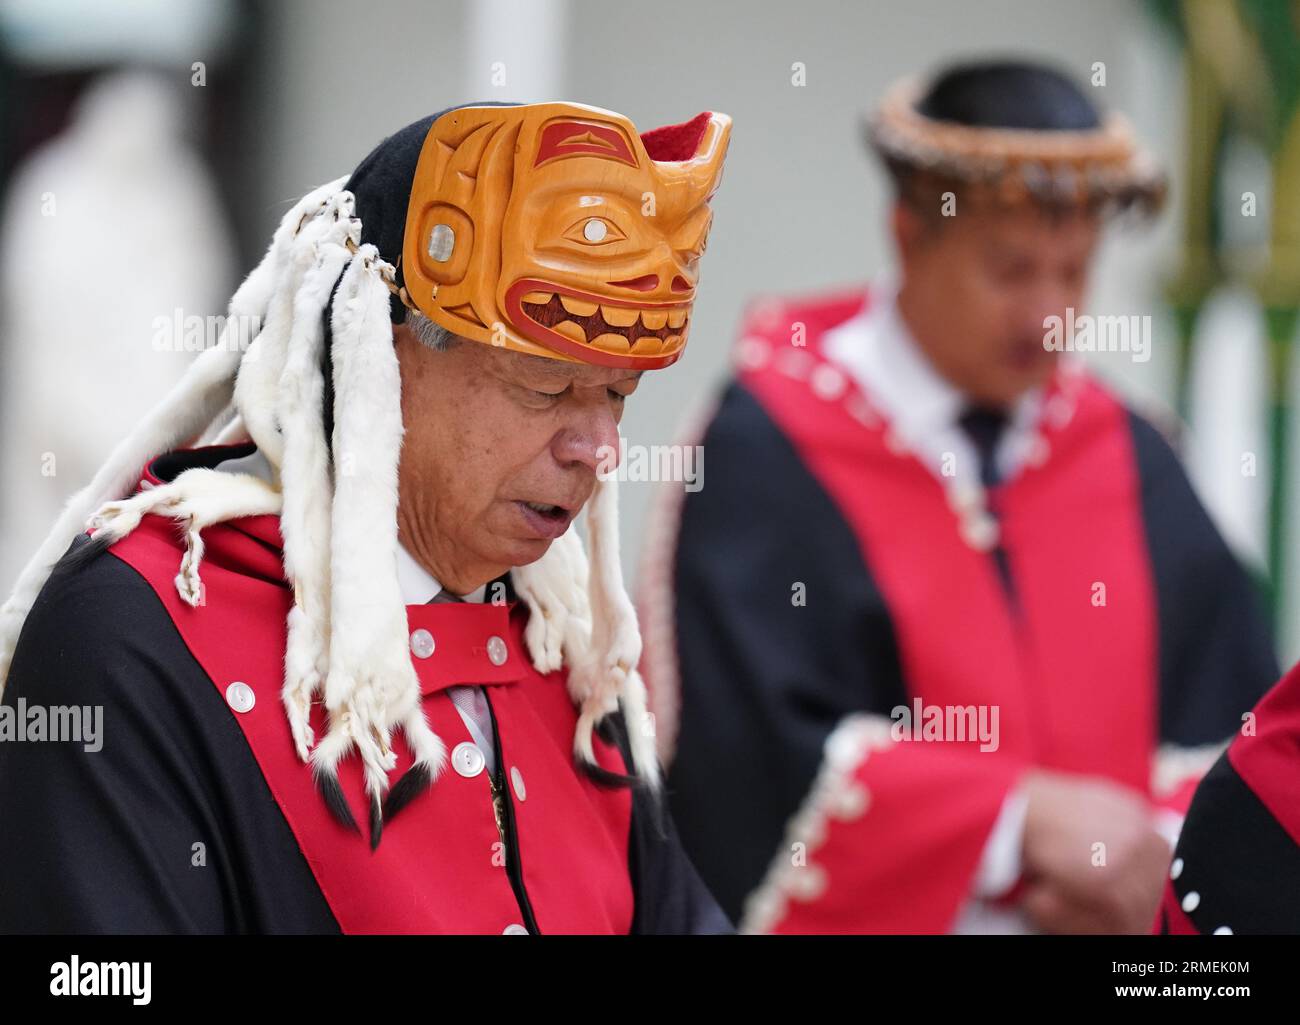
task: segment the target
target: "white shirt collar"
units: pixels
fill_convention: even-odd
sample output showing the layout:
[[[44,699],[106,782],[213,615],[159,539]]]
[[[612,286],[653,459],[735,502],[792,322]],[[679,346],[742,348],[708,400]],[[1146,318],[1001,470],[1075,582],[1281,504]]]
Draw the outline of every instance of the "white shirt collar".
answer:
[[[942,471],[947,459],[955,454],[958,468],[975,465],[972,449],[957,421],[970,404],[963,393],[945,379],[923,353],[897,308],[897,282],[887,281],[871,289],[870,300],[862,311],[825,333],[822,344],[825,355],[848,374],[889,422],[891,430],[936,476],[951,477]],[[1005,480],[1011,478],[1022,464],[1042,402],[1041,389],[1034,389],[1019,398],[1011,410],[1008,427],[1001,439],[997,456]]]
[[[854,377],[899,432],[909,439],[931,433],[956,422],[966,404],[963,395],[936,370],[914,340],[897,307],[897,285],[889,283],[873,290],[866,308],[849,320],[827,332],[823,343],[825,354]]]
[[[399,543],[396,551],[398,580],[404,603],[408,605],[426,604],[443,591],[442,585]],[[488,584],[484,584],[469,594],[461,596],[464,601],[469,602],[482,603]]]

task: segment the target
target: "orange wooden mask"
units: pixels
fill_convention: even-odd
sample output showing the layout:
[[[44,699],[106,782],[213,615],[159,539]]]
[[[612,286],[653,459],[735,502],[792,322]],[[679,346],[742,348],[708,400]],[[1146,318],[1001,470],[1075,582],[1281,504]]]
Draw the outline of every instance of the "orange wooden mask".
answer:
[[[420,154],[407,213],[401,271],[410,301],[430,319],[459,336],[531,354],[619,368],[657,369],[674,363],[686,344],[699,267],[712,217],[708,203],[719,183],[732,122],[726,115],[706,112],[687,122],[640,134],[624,116],[592,106],[556,102],[502,107],[465,107],[444,114],[430,128]]]

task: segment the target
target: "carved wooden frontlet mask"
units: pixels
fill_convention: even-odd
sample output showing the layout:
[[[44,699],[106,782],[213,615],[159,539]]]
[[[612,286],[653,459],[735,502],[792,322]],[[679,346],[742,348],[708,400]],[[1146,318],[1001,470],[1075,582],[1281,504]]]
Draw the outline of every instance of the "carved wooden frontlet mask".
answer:
[[[421,151],[407,213],[401,270],[409,299],[425,316],[459,336],[535,355],[620,368],[657,369],[674,363],[686,344],[702,255],[712,217],[709,201],[719,184],[732,122],[725,115],[705,112],[685,123],[639,134],[627,117],[602,109],[567,102],[457,109],[444,115],[431,126]]]

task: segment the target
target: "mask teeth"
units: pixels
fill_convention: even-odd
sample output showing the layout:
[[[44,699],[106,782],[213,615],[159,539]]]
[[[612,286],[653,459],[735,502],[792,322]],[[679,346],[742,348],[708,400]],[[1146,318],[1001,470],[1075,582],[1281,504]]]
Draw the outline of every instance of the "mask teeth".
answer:
[[[520,303],[525,315],[571,340],[586,344],[612,354],[654,355],[679,350],[684,342],[690,315],[689,305],[669,309],[622,307],[576,299],[559,292],[534,291],[524,295]]]

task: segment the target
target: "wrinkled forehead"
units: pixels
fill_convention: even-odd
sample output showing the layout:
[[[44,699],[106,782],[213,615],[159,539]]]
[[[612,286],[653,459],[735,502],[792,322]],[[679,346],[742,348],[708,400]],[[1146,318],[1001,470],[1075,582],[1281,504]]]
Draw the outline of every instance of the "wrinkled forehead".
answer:
[[[503,347],[483,346],[472,346],[469,351],[477,359],[495,361],[498,370],[513,378],[530,379],[544,378],[551,382],[571,382],[580,387],[607,384],[640,378],[644,371],[575,362],[560,361],[550,357],[515,351]]]

